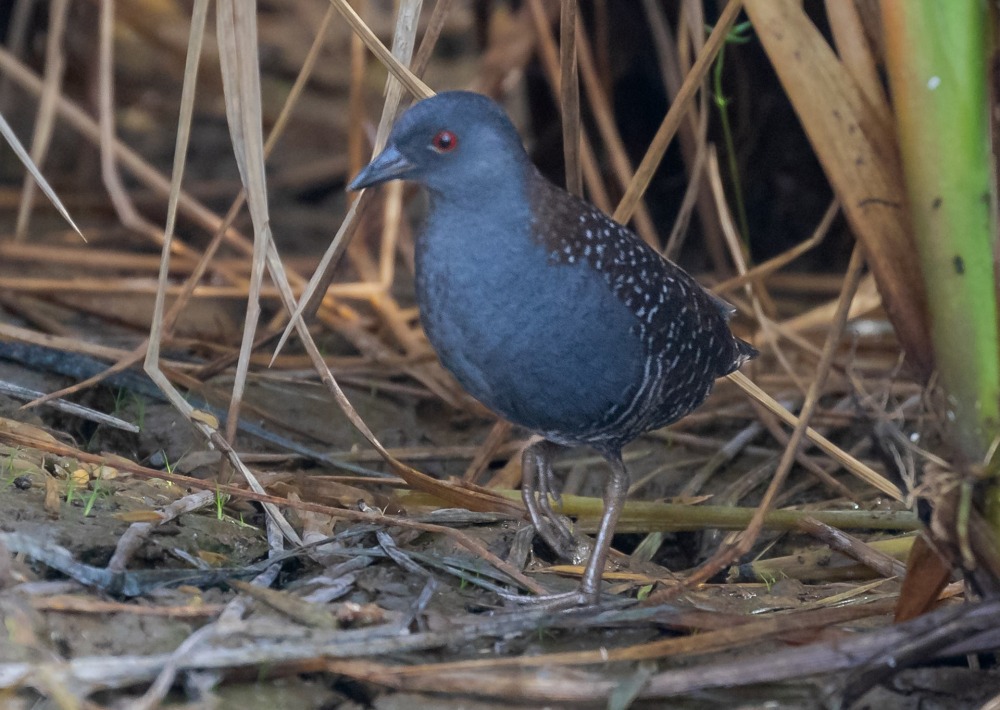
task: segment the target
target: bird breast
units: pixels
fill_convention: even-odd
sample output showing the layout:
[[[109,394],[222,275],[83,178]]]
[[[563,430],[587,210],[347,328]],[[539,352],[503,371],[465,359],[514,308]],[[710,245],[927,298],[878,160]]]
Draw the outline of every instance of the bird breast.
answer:
[[[510,421],[564,442],[585,441],[633,403],[642,387],[647,358],[634,315],[608,291],[606,282],[584,263],[552,264],[545,247],[530,237],[528,219],[479,219],[474,215],[458,217],[432,209],[417,244],[417,297],[425,330],[442,363],[474,397]]]

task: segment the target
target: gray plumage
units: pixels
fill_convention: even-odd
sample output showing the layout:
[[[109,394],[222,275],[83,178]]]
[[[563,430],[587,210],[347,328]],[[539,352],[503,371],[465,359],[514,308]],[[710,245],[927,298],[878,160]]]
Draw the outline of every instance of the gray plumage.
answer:
[[[385,150],[353,180],[351,190],[399,178],[413,181],[428,189],[430,210],[416,240],[416,288],[422,323],[442,363],[475,398],[504,417],[559,445],[591,445],[611,463],[604,519],[579,600],[595,600],[612,530],[628,483],[621,461],[621,447],[645,432],[679,419],[705,401],[716,378],[733,372],[757,352],[732,334],[727,323],[732,309],[623,226],[545,179],[529,161],[516,131],[501,108],[484,96],[465,92],[447,92],[413,105],[396,123]],[[544,501],[534,499],[536,476],[548,491],[550,445],[540,445],[525,452],[525,502],[540,534],[557,549],[566,550],[568,533]]]

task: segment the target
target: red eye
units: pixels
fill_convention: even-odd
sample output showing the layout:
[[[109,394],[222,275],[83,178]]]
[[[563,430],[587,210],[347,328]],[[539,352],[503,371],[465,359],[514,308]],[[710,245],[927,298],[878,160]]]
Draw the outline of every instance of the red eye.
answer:
[[[452,132],[446,129],[438,132],[434,137],[432,141],[432,146],[438,153],[447,153],[453,151],[458,145],[458,137]]]

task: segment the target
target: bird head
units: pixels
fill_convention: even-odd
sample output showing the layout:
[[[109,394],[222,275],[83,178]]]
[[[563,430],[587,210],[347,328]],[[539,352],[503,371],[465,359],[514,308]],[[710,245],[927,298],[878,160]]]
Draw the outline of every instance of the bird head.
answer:
[[[504,111],[492,100],[480,94],[462,91],[442,92],[415,104],[400,116],[391,132],[385,148],[351,182],[347,189],[356,190],[397,179],[413,181],[440,195],[461,195],[473,191],[489,191],[499,180],[519,176],[529,162],[517,132]]]

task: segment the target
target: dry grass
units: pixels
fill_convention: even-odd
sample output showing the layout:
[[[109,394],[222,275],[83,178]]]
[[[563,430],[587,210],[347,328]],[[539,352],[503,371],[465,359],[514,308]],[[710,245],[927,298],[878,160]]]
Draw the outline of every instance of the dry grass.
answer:
[[[466,51],[459,69],[433,50],[440,39],[460,44],[475,28],[472,3],[402,1],[393,17],[369,2],[285,0],[260,4],[274,11],[255,16],[243,0],[201,0],[149,5],[149,14],[99,1],[83,9],[52,0],[41,71],[22,60],[16,20],[0,55],[0,112],[26,93],[37,106],[31,151],[90,241],[83,246],[34,199],[32,186],[0,188],[0,210],[9,233],[0,245],[0,339],[100,358],[108,367],[44,398],[70,397],[140,365],[200,438],[200,447],[221,453],[208,481],[101,452],[10,425],[0,431],[11,469],[44,477],[46,510],[59,517],[68,479],[43,465],[49,456],[73,466],[112,466],[127,479],[169,481],[172,501],[132,513],[107,567],[88,566],[16,529],[0,537],[7,549],[83,583],[71,600],[31,586],[31,571],[0,573],[5,595],[24,594],[36,611],[199,618],[203,625],[170,653],[73,656],[55,666],[11,657],[0,658],[0,688],[21,699],[40,693],[63,707],[85,707],[96,690],[145,687],[134,708],[159,705],[179,676],[200,669],[266,669],[271,676],[353,677],[369,687],[505,699],[509,702],[627,705],[631,701],[831,674],[838,697],[851,700],[903,665],[996,647],[990,606],[946,606],[932,617],[842,640],[858,619],[885,624],[900,597],[900,569],[914,537],[866,542],[874,530],[914,530],[917,520],[906,510],[925,460],[948,470],[937,435],[925,308],[907,218],[891,197],[902,193],[891,108],[881,90],[870,3],[826,2],[834,47],[793,0],[728,0],[706,35],[702,2],[683,0],[674,11],[646,1],[641,7],[670,107],[634,166],[613,100],[614,51],[623,49],[589,19],[612,11],[612,3],[530,0],[515,10],[489,6],[486,45]],[[503,590],[541,594],[557,585],[547,573],[580,574],[575,566],[528,565],[531,532],[504,532],[524,515],[518,496],[520,432],[492,419],[437,364],[420,329],[407,287],[413,251],[405,188],[399,185],[365,193],[323,214],[326,252],[298,243],[289,257],[287,211],[272,211],[274,186],[340,184],[381,146],[400,109],[463,71],[463,84],[518,105],[526,68],[536,54],[559,117],[568,185],[672,255],[694,222],[712,270],[704,277],[741,311],[736,328],[763,351],[755,366],[723,383],[700,412],[629,450],[645,467],[635,494],[666,475],[680,481],[680,501],[631,501],[620,529],[644,536],[608,577],[619,600],[643,600],[643,607],[554,616],[535,611],[462,612],[437,627],[430,596],[446,578],[450,594],[478,585],[475,606],[503,605]],[[711,86],[713,64],[745,10],[836,196],[811,232],[761,263],[751,263],[720,158]],[[231,566],[256,587],[233,583],[222,604],[158,606],[153,589],[182,579],[168,575],[155,584],[129,564],[158,526],[224,500],[264,506],[269,561]],[[247,399],[248,385],[286,387],[316,381],[321,423],[349,421],[365,441],[362,449],[322,452],[322,441],[278,444],[322,466],[325,476],[302,470],[300,460],[251,455],[237,447],[241,418],[302,427]],[[388,403],[427,403],[488,424],[473,444],[387,446],[353,405],[367,388]],[[351,556],[369,565],[377,556],[412,586],[408,610],[311,601],[292,586],[342,567]],[[159,97],[169,96],[175,125],[135,116],[134,90],[121,102],[116,79],[148,81],[154,74],[122,49],[145,48],[164,65]],[[189,176],[208,114],[227,123],[240,179]],[[675,225],[658,225],[646,193],[676,137],[687,175]],[[827,241],[840,212],[857,242],[844,272],[803,276],[788,269]],[[101,190],[83,189],[47,147],[72,135],[82,155],[99,156]],[[710,531],[691,568],[674,573],[663,564],[664,530]],[[585,458],[572,461],[563,508],[586,532],[600,516],[599,499],[577,495]],[[158,135],[176,135],[173,166],[165,171],[121,136],[141,137],[128,118]],[[527,643],[541,627],[582,638],[583,651]],[[961,595],[945,568],[921,593],[935,601]],[[416,463],[458,458],[464,477],[447,479],[419,470]],[[65,48],[82,42],[94,62],[82,70],[66,69]],[[518,639],[502,657],[470,659],[498,638]],[[226,574],[184,569],[194,587],[225,583]],[[796,554],[777,532],[793,529],[817,542]],[[266,591],[292,556],[307,560],[278,590]],[[443,553],[409,544],[422,532],[450,547]],[[608,628],[623,630],[622,641],[606,651]],[[92,80],[96,98],[63,76]],[[677,654],[701,654],[681,668],[667,660]],[[381,479],[352,474],[377,462]],[[268,614],[296,630],[267,628]],[[100,29],[85,33],[66,16]],[[329,543],[333,530],[351,543]]]

